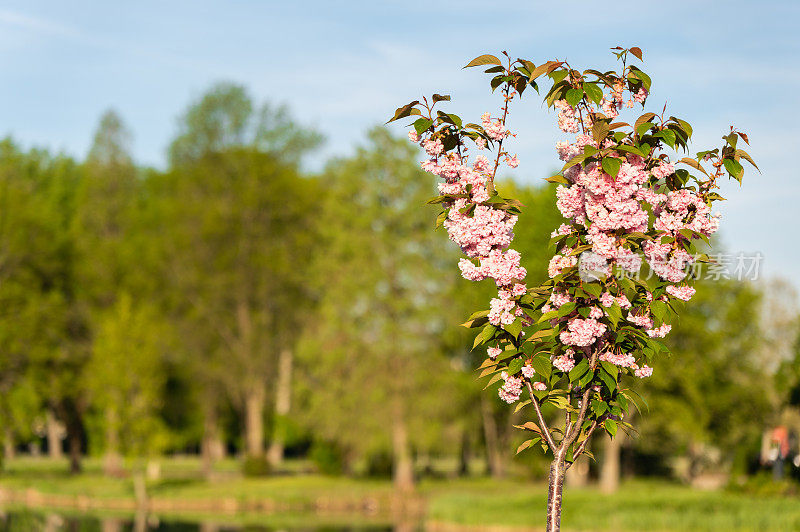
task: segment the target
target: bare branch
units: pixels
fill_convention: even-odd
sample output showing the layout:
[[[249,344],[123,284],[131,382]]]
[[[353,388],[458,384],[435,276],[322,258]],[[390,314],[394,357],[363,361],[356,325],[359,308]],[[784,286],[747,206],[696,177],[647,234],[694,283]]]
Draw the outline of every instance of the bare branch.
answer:
[[[544,420],[538,400],[533,392],[532,386],[527,379],[525,383],[530,394],[533,406],[537,416],[537,420],[542,431],[542,435],[555,456],[558,447],[556,445],[553,439],[549,428]]]

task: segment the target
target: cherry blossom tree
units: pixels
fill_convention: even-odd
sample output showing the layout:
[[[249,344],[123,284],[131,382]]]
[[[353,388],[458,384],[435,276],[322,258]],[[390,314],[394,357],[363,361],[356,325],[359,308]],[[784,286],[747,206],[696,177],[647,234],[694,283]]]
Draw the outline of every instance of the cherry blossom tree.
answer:
[[[499,291],[487,309],[474,313],[464,325],[480,329],[472,348],[485,347],[487,354],[480,375],[499,385],[500,399],[530,412],[531,419],[516,427],[531,435],[516,451],[538,446],[552,455],[548,485],[547,532],[559,531],[565,471],[584,453],[593,434],[600,429],[610,435],[633,428],[623,420],[630,405],[637,402],[629,378],[646,378],[652,374],[652,360],[668,351],[660,339],[670,332],[672,320],[694,293],[691,269],[711,259],[700,250],[707,249],[709,237],[719,229],[720,215],[712,212],[712,205],[721,199],[718,182],[727,175],[741,183],[744,161],[756,166],[750,156],[736,145],[749,142],[747,135],[731,127],[720,147],[685,156],[693,130],[688,122],[665,113],[646,112],[626,123],[620,114],[647,102],[652,79],[633,62],[643,60],[639,47],[611,49],[620,65],[618,71],[578,70],[564,60],[554,60],[539,64],[504,53],[477,57],[464,67],[483,67],[491,77],[491,89],[503,96],[499,114],[483,113],[479,123],[466,123],[458,116],[436,108],[451,97],[437,93],[398,108],[390,121],[414,117],[409,136],[429,157],[421,167],[440,177],[439,195],[429,202],[444,207],[437,221],[466,255],[458,264],[464,278],[475,281],[493,279]],[[545,92],[545,102],[555,113],[560,131],[571,136],[555,145],[564,167],[547,181],[558,183],[555,201],[565,221],[551,233],[554,254],[548,268],[549,279],[538,286],[527,287],[519,253],[511,248],[514,227],[523,204],[497,194],[493,183],[501,165],[517,168],[520,160],[507,147],[513,136],[507,125],[511,104],[529,88]],[[564,422],[553,422],[554,415],[562,416]]]

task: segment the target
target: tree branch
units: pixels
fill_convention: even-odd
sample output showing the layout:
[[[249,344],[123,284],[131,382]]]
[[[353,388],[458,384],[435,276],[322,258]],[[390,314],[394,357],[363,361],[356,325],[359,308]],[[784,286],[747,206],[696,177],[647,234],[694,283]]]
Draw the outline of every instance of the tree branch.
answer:
[[[557,448],[549,429],[543,417],[538,400],[534,394],[530,383],[527,379],[525,383],[530,394],[532,403],[537,416],[537,420],[542,431],[542,435],[553,453],[556,454]]]
[[[577,460],[577,459],[584,451],[592,435],[595,430],[599,425],[596,419],[588,429],[586,437],[578,446],[573,453],[573,460]]]

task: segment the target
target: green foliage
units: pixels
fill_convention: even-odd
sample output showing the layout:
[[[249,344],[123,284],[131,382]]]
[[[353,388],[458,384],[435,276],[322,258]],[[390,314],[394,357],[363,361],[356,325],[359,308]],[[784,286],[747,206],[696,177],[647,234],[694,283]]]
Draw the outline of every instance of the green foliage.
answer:
[[[269,475],[271,471],[271,466],[265,457],[261,456],[246,456],[242,466],[242,472],[245,477],[261,477]]]

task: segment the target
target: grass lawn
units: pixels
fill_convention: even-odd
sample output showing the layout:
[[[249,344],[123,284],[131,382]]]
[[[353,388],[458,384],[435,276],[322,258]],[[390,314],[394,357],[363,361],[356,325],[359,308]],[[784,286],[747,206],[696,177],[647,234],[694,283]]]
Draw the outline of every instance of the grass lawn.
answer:
[[[624,484],[617,494],[606,496],[591,488],[567,489],[564,498],[563,527],[565,531],[771,531],[800,531],[800,499],[793,497],[748,495],[724,491],[699,491],[663,481],[636,480]],[[218,464],[219,479],[208,483],[198,476],[199,462],[192,458],[164,460],[161,480],[148,482],[148,496],[165,500],[194,501],[233,499],[240,501],[269,499],[279,504],[312,505],[320,499],[351,501],[367,498],[391,499],[392,487],[388,481],[291,474],[267,478],[243,478],[237,474],[238,464],[232,460]],[[523,480],[496,480],[484,478],[424,480],[419,487],[419,494],[426,503],[426,523],[436,523],[439,529],[487,530],[491,527],[504,526],[514,530],[541,530],[546,497],[544,484]],[[131,478],[106,478],[101,474],[99,462],[88,460],[84,474],[72,477],[66,474],[66,463],[54,463],[48,459],[24,459],[10,461],[0,479],[0,487],[19,491],[31,488],[43,493],[61,495],[83,495],[96,499],[132,499],[133,487]],[[312,514],[304,517],[293,511],[291,513],[227,517],[226,520],[257,522],[271,525],[293,521],[343,523],[364,521],[364,515],[333,515],[326,517]],[[303,469],[302,465],[294,464],[294,469]]]

